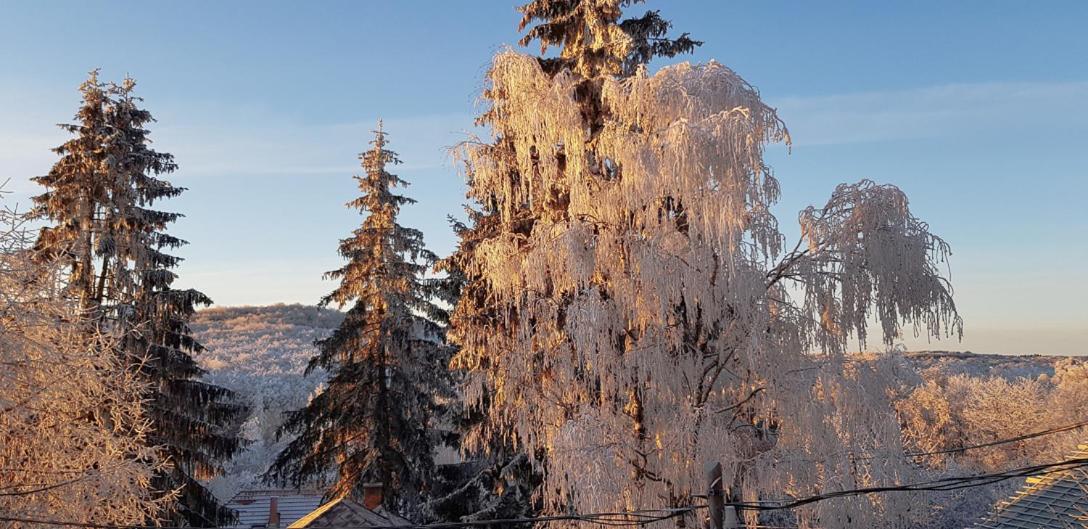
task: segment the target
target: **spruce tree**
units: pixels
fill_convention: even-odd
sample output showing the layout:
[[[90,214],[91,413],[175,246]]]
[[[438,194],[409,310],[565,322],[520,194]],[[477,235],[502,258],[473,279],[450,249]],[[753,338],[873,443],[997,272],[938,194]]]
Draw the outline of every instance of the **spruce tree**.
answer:
[[[299,434],[277,457],[268,474],[269,480],[297,485],[315,482],[327,485],[327,497],[336,498],[359,493],[363,484],[382,483],[384,507],[414,516],[410,508],[422,499],[434,470],[433,456],[438,438],[436,423],[442,401],[450,397],[446,365],[449,354],[442,341],[443,329],[437,322],[445,318],[443,310],[433,302],[434,282],[423,278],[436,256],[425,248],[421,232],[397,224],[400,207],[415,201],[393,191],[408,184],[387,170],[388,165],[400,163],[395,153],[386,148],[387,140],[380,121],[370,150],[360,155],[365,175],[355,177],[362,195],[346,205],[366,215],[362,225],[339,243],[339,254],[349,262],[325,276],[340,281],[338,288],[321,300],[321,305],[351,306],[342,324],[330,337],[316,342],[318,352],[308,365],[307,374],[320,367],[328,372],[327,388],[312,399],[308,406],[289,415],[280,434]]]
[[[637,17],[624,17],[623,8],[644,0],[622,0],[615,2],[595,2],[580,0],[534,0],[517,8],[523,14],[518,29],[527,30],[518,44],[525,47],[538,40],[542,55],[552,46],[561,49],[557,57],[537,57],[539,67],[550,75],[572,72],[580,73],[575,97],[587,122],[596,130],[606,117],[599,101],[603,76],[627,76],[656,57],[670,57],[691,52],[703,43],[683,33],[674,38],[666,35],[673,25],[654,10]],[[471,520],[528,517],[540,512],[543,507],[537,489],[543,483],[542,466],[529,463],[546,457],[545,451],[517,441],[495,425],[492,409],[494,388],[471,371],[462,389],[467,396],[456,422],[463,451],[476,462],[469,474],[453,478],[459,482],[431,508],[439,515],[452,519]],[[487,191],[475,195],[474,170],[469,160],[470,196],[481,208],[466,207],[469,223],[451,222],[460,242],[455,252],[437,265],[447,274],[449,287],[448,303],[457,307],[453,315],[452,342],[464,343],[465,330],[483,328],[500,334],[507,314],[490,301],[495,294],[480,273],[479,248],[510,231],[520,237],[529,236],[537,219],[523,210],[513,219],[504,218],[497,200],[500,195]],[[493,144],[479,146],[497,159],[518,156],[511,133],[498,134]],[[563,190],[554,188],[536,197],[538,205],[547,204],[558,207],[569,201]],[[454,358],[454,366],[460,370],[478,371],[487,359],[470,359],[467,354]],[[495,104],[478,119],[480,125],[491,126],[503,118]],[[523,182],[532,178],[510,167],[508,176],[512,182]],[[608,171],[613,168],[600,160],[599,171]],[[500,96],[487,92],[485,96]]]
[[[647,64],[655,57],[672,57],[680,54],[693,52],[703,42],[694,40],[686,32],[673,39],[667,36],[672,24],[653,9],[638,17],[623,18],[623,8],[646,0],[624,0],[605,2],[578,0],[533,0],[518,8],[523,16],[519,26],[519,31],[528,29],[519,44],[525,47],[534,41],[539,41],[541,54],[551,47],[560,47],[559,57],[539,59],[543,70],[553,73],[568,69],[590,81],[600,75],[632,75],[639,65]]]
[[[245,413],[229,390],[198,381],[203,372],[192,357],[203,349],[189,332],[188,321],[197,306],[212,303],[200,291],[171,289],[181,259],[166,252],[186,244],[165,231],[181,215],[152,209],[157,201],[177,196],[185,190],[161,178],[177,169],[172,155],[151,150],[146,125],[154,120],[149,112],[139,107],[140,99],[133,94],[135,82],[127,78],[119,85],[102,85],[95,74],[83,85],[84,105],[79,114],[80,124],[64,126],[78,136],[57,150],[63,157],[48,175],[37,179],[48,191],[35,198],[37,216],[52,220],[56,225],[42,229],[37,245],[40,255],[61,254],[71,269],[72,292],[95,319],[97,330],[115,335],[119,346],[99,353],[118,356],[147,382],[150,426],[148,444],[161,450],[170,465],[155,475],[152,485],[160,494],[180,493],[178,501],[165,512],[168,521],[209,528],[229,521],[232,515],[198,481],[222,472],[221,463],[239,451],[243,443],[232,430]]]
[[[240,451],[244,445],[235,428],[246,415],[246,408],[236,402],[236,396],[232,391],[200,380],[204,373],[192,356],[205,350],[192,334],[189,322],[197,307],[210,305],[212,301],[196,289],[176,289],[171,286],[178,276],[174,271],[182,259],[169,253],[187,242],[166,233],[167,226],[179,218],[180,214],[151,209],[157,201],[177,196],[186,190],[159,177],[176,169],[172,155],[152,151],[145,126],[154,120],[149,112],[139,107],[140,98],[133,96],[134,80],[127,79],[113,90],[115,98],[108,117],[113,129],[120,172],[126,175],[132,195],[128,199],[126,211],[112,219],[111,232],[134,235],[123,239],[132,245],[124,254],[134,265],[133,293],[127,300],[128,317],[125,351],[154,386],[151,401],[153,420],[151,443],[162,446],[173,467],[156,476],[155,485],[159,491],[179,490],[178,508],[169,515],[172,521],[199,527],[214,527],[230,521],[234,515],[197,480],[209,479],[223,473],[222,464]]]
[[[46,192],[32,198],[35,205],[33,217],[52,219],[53,225],[41,229],[35,248],[40,261],[55,258],[64,263],[70,272],[67,284],[69,295],[78,300],[80,306],[95,323],[99,323],[103,315],[97,310],[104,297],[105,267],[99,264],[109,258],[112,252],[102,241],[101,223],[103,211],[109,207],[113,190],[108,188],[107,176],[110,172],[105,145],[110,132],[106,124],[107,88],[98,78],[98,71],[94,70],[80,87],[82,104],[75,117],[75,123],[58,125],[74,137],[53,150],[60,156],[48,174],[31,179],[46,188]],[[103,271],[99,278],[95,269]]]

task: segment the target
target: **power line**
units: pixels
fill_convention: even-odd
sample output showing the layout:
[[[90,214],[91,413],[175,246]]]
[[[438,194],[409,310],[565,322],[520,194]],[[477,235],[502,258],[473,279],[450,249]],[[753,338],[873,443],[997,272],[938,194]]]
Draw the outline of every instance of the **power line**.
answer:
[[[564,521],[582,522],[608,526],[616,526],[633,527],[666,520],[687,514],[706,506],[698,505],[678,508],[582,514],[574,514],[470,521],[432,523],[430,524],[407,524],[383,526],[379,528],[369,527],[365,529],[447,529],[477,526]],[[103,524],[97,523],[24,518],[0,515],[0,521],[31,523],[56,526],[79,527],[90,529],[193,529],[180,527],[160,526]],[[655,515],[650,513],[663,513]]]
[[[1088,458],[1075,458],[1058,462],[1017,468],[995,473],[950,477],[904,485],[871,487],[845,490],[818,494],[799,499],[752,502],[726,502],[724,506],[731,506],[738,509],[764,511],[791,509],[814,503],[831,499],[891,492],[950,491],[982,486],[1018,477],[1041,476],[1082,468],[1088,468]],[[560,521],[582,522],[606,526],[638,527],[685,515],[707,507],[706,505],[693,505],[679,508],[581,514],[575,514],[422,524],[409,524],[385,526],[380,529],[448,529],[505,524],[541,523]],[[90,529],[191,529],[178,527],[137,525],[120,525],[28,518],[0,515],[0,521],[30,523],[56,526],[79,527]]]
[[[878,455],[856,456],[852,459],[859,461],[884,460],[890,460],[902,458],[919,458],[929,456],[959,453],[982,448],[987,448],[1051,435],[1088,427],[1088,421],[1068,425],[1039,431],[1010,438],[1001,439],[979,444],[962,446],[954,448],[920,452],[906,452],[900,455]],[[817,462],[824,461],[824,459],[788,459],[783,462]],[[839,452],[831,455],[851,455],[848,453]]]
[[[818,494],[800,499],[753,502],[735,502],[726,504],[742,510],[757,510],[761,511],[790,509],[830,499],[890,492],[909,492],[932,491],[945,492],[987,485],[1015,478],[1047,475],[1082,468],[1088,468],[1088,458],[1075,458],[1053,463],[1027,466],[996,473],[949,477],[928,481],[904,485],[870,487]]]
[[[1060,427],[1048,429],[1011,438],[955,448],[926,452],[915,452],[903,454],[907,457],[921,457],[961,452],[974,449],[991,447],[1045,436],[1074,430],[1088,426],[1088,421],[1078,423]]]

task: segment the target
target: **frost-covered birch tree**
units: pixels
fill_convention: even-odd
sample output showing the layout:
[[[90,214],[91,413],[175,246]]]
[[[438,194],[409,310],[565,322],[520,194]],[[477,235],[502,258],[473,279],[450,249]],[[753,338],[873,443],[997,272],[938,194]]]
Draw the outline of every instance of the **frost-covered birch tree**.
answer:
[[[142,396],[146,388],[143,381],[119,359],[97,353],[109,346],[110,337],[86,332],[89,324],[77,303],[57,295],[57,289],[67,282],[67,272],[56,262],[31,259],[31,238],[24,229],[26,218],[7,209],[0,210],[0,513],[9,517],[103,524],[140,524],[149,519],[156,519],[173,497],[154,494],[151,482],[155,473],[166,464],[158,449],[149,443],[150,423]],[[28,527],[34,524],[4,522],[7,527]]]
[[[307,374],[319,367],[330,373],[326,389],[314,396],[306,407],[290,414],[280,432],[298,434],[277,457],[268,474],[270,480],[297,486],[316,483],[326,487],[330,499],[361,493],[363,484],[382,483],[384,507],[415,518],[419,512],[414,508],[425,494],[434,471],[434,452],[440,440],[437,420],[443,402],[452,398],[447,371],[449,352],[443,341],[445,313],[433,300],[434,281],[423,277],[435,260],[434,254],[425,248],[422,232],[398,224],[400,208],[415,201],[395,191],[408,183],[389,171],[388,166],[400,163],[395,152],[390,149],[380,121],[370,150],[360,155],[364,175],[356,177],[361,195],[346,205],[366,215],[362,225],[339,243],[339,254],[349,262],[325,276],[340,281],[336,289],[320,301],[322,305],[351,306],[339,327],[327,338],[315,342],[319,351],[309,362]]]
[[[479,120],[494,134],[489,142],[467,142],[462,150],[472,198],[479,208],[452,261],[467,279],[452,317],[450,337],[460,348],[453,364],[468,371],[464,395],[488,415],[468,441],[484,447],[493,439],[512,439],[545,473],[539,492],[549,512],[594,512],[688,506],[705,490],[704,467],[721,462],[731,501],[757,503],[904,480],[899,430],[886,392],[884,366],[847,362],[843,356],[852,337],[865,342],[875,320],[880,341],[889,344],[908,331],[937,337],[960,332],[948,282],[938,273],[949,247],[910,212],[906,196],[897,188],[868,181],[839,186],[824,205],[800,212],[801,240],[787,247],[771,208],[780,195],[779,183],[762,157],[765,144],[790,141],[786,126],[749,83],[720,63],[667,65],[652,75],[644,64],[655,53],[635,53],[663,37],[667,22],[649,37],[621,20],[627,0],[581,1],[536,0],[522,7],[529,38],[560,49],[558,58],[542,59],[510,51],[497,54],[487,75],[486,111]],[[797,510],[792,520],[802,527],[895,526],[907,521],[910,501],[902,496],[872,496],[818,503]]]
[[[94,71],[81,88],[83,103],[73,124],[61,126],[74,136],[54,151],[61,156],[47,175],[33,178],[47,190],[34,198],[36,217],[53,222],[42,230],[34,248],[39,259],[56,260],[70,271],[64,296],[75,299],[88,321],[88,334],[107,333],[113,338],[98,354],[129,365],[143,379],[150,428],[143,440],[163,451],[168,464],[158,469],[152,484],[164,498],[176,499],[165,513],[171,522],[199,526],[216,526],[233,516],[198,480],[211,478],[222,470],[221,463],[240,450],[241,442],[233,427],[245,412],[233,402],[233,392],[197,380],[203,372],[192,357],[203,349],[188,330],[188,320],[197,306],[211,303],[198,291],[171,288],[181,259],[169,252],[187,243],[166,231],[182,215],[157,209],[160,202],[184,192],[164,178],[178,168],[171,154],[152,150],[147,125],[155,120],[134,94],[135,81],[126,78],[121,84],[103,84]]]

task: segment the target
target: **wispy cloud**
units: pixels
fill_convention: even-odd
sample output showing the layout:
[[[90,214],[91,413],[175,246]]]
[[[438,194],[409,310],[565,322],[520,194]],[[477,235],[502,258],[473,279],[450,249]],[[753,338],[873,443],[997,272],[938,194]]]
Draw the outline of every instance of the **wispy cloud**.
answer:
[[[360,172],[356,155],[367,148],[378,117],[338,124],[306,124],[266,109],[246,108],[225,109],[217,105],[196,104],[193,109],[151,108],[158,119],[152,134],[156,147],[175,154],[184,177],[218,177],[348,175]],[[39,102],[41,106],[25,107],[9,106],[0,110],[0,181],[10,180],[5,189],[23,197],[36,189],[29,178],[47,172],[57,157],[51,150],[69,137],[54,124],[76,109],[44,108],[73,104],[69,96],[62,101]],[[472,124],[472,115],[462,114],[387,117],[384,122],[394,148],[404,162],[398,169],[404,173],[449,166],[447,148],[464,139]]]
[[[162,126],[155,132],[159,143],[168,146],[178,157],[188,175],[225,177],[255,175],[342,175],[358,172],[357,154],[368,148],[377,119],[330,125],[300,125],[272,116],[260,123],[248,122],[245,127],[227,127],[213,123],[178,126]],[[473,119],[468,114],[442,115],[388,118],[384,120],[386,131],[390,134],[391,146],[404,162],[398,169],[405,172],[442,167],[448,163],[445,146],[452,145],[463,138]]]
[[[1054,135],[1078,126],[1083,133],[1088,112],[1088,82],[1060,83],[990,83],[958,84],[903,90],[855,93],[812,97],[769,97],[769,103],[778,108],[779,114],[786,122],[797,145],[820,145],[996,134],[1021,134]]]
[[[1088,82],[1057,83],[991,83],[957,84],[905,90],[854,93],[822,96],[767,97],[787,123],[797,145],[823,145],[1001,134],[1060,135],[1088,123]],[[243,177],[265,175],[343,175],[357,172],[356,154],[368,146],[377,117],[338,124],[308,124],[268,109],[224,107],[198,104],[192,109],[167,108],[156,111],[160,120],[152,134],[158,146],[175,154],[185,176]],[[66,135],[54,126],[58,112],[43,116],[43,108],[10,106],[0,111],[0,179],[11,178],[8,189],[18,194],[34,189],[28,178],[45,172],[56,158],[49,150],[64,140]],[[399,169],[404,172],[451,167],[447,148],[466,138],[472,127],[472,115],[467,112],[442,115],[388,117],[385,121],[394,148],[405,162]]]

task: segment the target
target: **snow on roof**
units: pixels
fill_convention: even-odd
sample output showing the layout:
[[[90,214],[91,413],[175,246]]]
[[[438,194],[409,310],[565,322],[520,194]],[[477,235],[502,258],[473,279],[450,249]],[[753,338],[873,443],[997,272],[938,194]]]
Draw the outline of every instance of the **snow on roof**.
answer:
[[[1055,528],[1077,528],[1088,527],[1088,470],[1082,467],[1037,477],[1029,477],[1022,488],[1009,499],[999,503],[991,514],[974,526],[975,529],[1032,529]],[[1088,445],[1080,445],[1070,458],[1088,458]]]
[[[286,527],[318,508],[322,504],[323,492],[314,490],[246,490],[238,493],[225,505],[238,513],[237,525],[229,526],[235,529],[250,529],[256,527],[267,527],[269,520],[271,498],[277,498],[277,509],[280,514],[280,527]]]
[[[287,529],[346,527],[356,528],[361,527],[387,527],[409,525],[409,521],[387,511],[380,507],[376,510],[371,510],[350,499],[341,498],[327,503],[305,516],[290,524]]]

